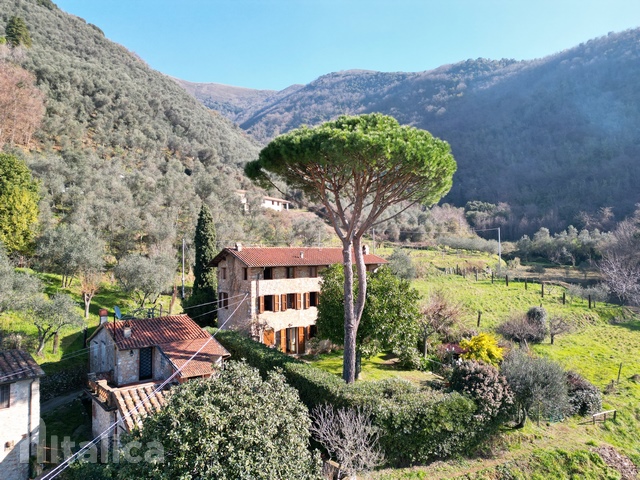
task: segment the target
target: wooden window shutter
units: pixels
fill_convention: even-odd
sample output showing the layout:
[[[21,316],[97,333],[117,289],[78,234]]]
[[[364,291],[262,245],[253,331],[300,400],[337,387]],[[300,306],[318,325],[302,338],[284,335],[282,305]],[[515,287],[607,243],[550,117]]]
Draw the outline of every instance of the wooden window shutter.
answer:
[[[304,292],[304,302],[305,300],[304,308],[306,309],[310,308],[310,292],[306,292],[305,294]]]
[[[280,295],[273,295],[273,311],[275,312],[279,312],[280,310],[280,299],[281,299]]]
[[[304,327],[300,327],[296,330],[298,330],[298,350],[296,353],[300,354],[304,354],[306,350],[306,344],[305,346],[306,337],[306,328]]]
[[[264,296],[260,296],[259,298],[258,296],[258,313],[263,313],[264,311]]]
[[[296,293],[295,296],[295,309],[297,309],[298,310],[303,308],[302,305],[302,294],[300,293]]]
[[[282,294],[281,297],[281,309],[282,311],[286,311],[287,309],[287,294]]]
[[[280,333],[281,333],[280,338],[280,349],[282,352],[286,352],[286,339],[287,335],[286,334],[286,330],[281,330]]]

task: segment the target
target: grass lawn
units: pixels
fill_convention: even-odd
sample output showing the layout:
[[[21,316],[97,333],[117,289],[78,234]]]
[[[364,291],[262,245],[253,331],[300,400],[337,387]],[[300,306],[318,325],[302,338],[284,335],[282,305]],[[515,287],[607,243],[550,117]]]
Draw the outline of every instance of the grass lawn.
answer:
[[[396,358],[387,354],[380,354],[373,357],[362,359],[362,368],[359,379],[363,381],[375,381],[393,377],[400,378],[422,385],[439,377],[429,372],[409,371],[400,369],[395,366]],[[343,355],[341,351],[319,355],[315,358],[311,360],[314,366],[341,377],[342,371]]]
[[[544,298],[540,283],[520,281],[512,281],[519,271],[511,272],[512,278],[507,287],[505,280],[479,276],[477,282],[473,273],[463,276],[445,273],[446,269],[474,265],[480,262],[495,266],[496,257],[480,253],[445,253],[429,250],[407,250],[417,264],[421,278],[412,283],[424,297],[438,289],[464,307],[464,324],[479,331],[493,332],[496,326],[514,313],[522,314],[532,306],[543,305],[550,315],[560,315],[572,321],[576,327],[573,333],[556,337],[555,344],[545,343],[532,346],[533,353],[558,361],[564,368],[575,370],[596,385],[603,393],[603,409],[617,409],[617,419],[593,425],[590,418],[574,417],[558,423],[543,423],[539,426],[531,422],[521,431],[507,431],[487,447],[488,454],[477,457],[438,462],[429,466],[379,471],[373,478],[388,480],[399,479],[466,478],[470,479],[525,478],[620,478],[619,473],[605,465],[592,449],[609,444],[626,454],[639,466],[640,462],[640,334],[640,319],[628,309],[613,305],[599,303],[589,310],[587,300],[566,298],[566,305],[561,300],[565,290],[561,283],[545,284]],[[318,363],[324,368],[339,373],[341,368],[339,355]],[[567,268],[546,269],[545,280],[567,277]],[[606,386],[617,377],[620,363],[622,367],[619,384],[609,391]],[[384,378],[376,372],[369,377],[363,375],[363,379]],[[477,327],[478,312],[481,312],[481,325]],[[374,359],[367,369],[376,369]],[[378,252],[388,256],[391,251]]]
[[[37,328],[31,323],[27,317],[19,312],[6,312],[0,316],[0,331],[18,333],[24,338],[22,347],[32,354],[38,363],[42,364],[46,373],[51,373],[86,363],[88,356],[79,352],[85,350],[84,343],[84,327],[68,328],[62,329],[60,333],[60,345],[57,353],[53,354],[53,342],[49,341],[45,348],[43,357],[35,355],[37,344]],[[104,281],[91,302],[89,318],[85,320],[88,338],[99,324],[99,310],[103,308],[108,310],[110,319],[113,318],[114,306],[119,306],[123,313],[132,312],[136,307],[134,301],[115,284]],[[71,295],[78,305],[78,314],[84,316],[84,306],[78,281],[74,280],[69,288],[61,288],[61,276],[54,274],[42,273],[30,271],[29,273],[35,275],[42,281],[45,291],[49,295],[59,292]],[[171,296],[166,295],[160,297],[156,305],[158,315],[161,304],[164,315],[168,313],[171,300]],[[174,306],[174,312],[181,309],[180,302],[176,302]]]

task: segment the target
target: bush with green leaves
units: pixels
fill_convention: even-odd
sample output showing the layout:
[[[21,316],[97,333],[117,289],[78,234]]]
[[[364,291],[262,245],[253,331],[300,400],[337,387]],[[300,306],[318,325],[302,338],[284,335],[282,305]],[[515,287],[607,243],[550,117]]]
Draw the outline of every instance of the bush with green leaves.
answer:
[[[452,389],[468,396],[475,401],[477,408],[476,413],[479,421],[496,427],[505,421],[511,413],[514,402],[514,396],[506,381],[497,368],[486,363],[469,360],[463,360],[455,365],[449,381]]]
[[[404,465],[422,463],[463,453],[471,453],[479,443],[494,431],[483,419],[478,419],[476,403],[469,397],[455,392],[438,392],[417,387],[409,382],[397,379],[390,379],[377,382],[358,382],[348,385],[336,376],[290,357],[274,349],[269,348],[235,332],[219,330],[216,337],[235,358],[244,358],[251,365],[259,369],[263,376],[276,367],[281,367],[288,383],[298,390],[301,400],[311,409],[326,402],[337,408],[361,408],[371,412],[373,425],[380,429],[380,446],[389,465]]]
[[[146,446],[155,441],[162,445],[164,461],[145,461],[123,464],[117,478],[157,479],[200,478],[215,478],[219,480],[262,479],[321,479],[319,455],[309,450],[309,433],[310,421],[306,407],[302,404],[296,391],[286,384],[283,374],[271,371],[263,381],[258,371],[245,363],[232,361],[227,364],[217,377],[187,382],[172,389],[167,403],[161,411],[144,419],[142,428],[122,437],[122,445],[135,440]]]
[[[591,383],[576,372],[572,371],[566,371],[566,380],[568,389],[569,401],[569,413],[572,415],[579,415],[584,416],[599,412],[602,408],[602,396],[598,388]]]
[[[413,280],[416,275],[416,269],[410,256],[406,252],[401,249],[395,249],[392,254],[388,259],[391,271],[397,276],[406,280]]]

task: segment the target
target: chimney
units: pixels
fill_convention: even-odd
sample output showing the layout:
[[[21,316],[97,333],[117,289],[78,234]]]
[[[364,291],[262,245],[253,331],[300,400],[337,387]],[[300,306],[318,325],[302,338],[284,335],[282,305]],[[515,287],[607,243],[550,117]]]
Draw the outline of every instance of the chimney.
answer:
[[[304,251],[300,251],[300,258],[303,259],[304,257]]]
[[[124,338],[128,339],[129,338],[131,337],[131,332],[132,334],[131,327],[124,327],[123,332]]]
[[[240,242],[236,242],[235,245],[235,250],[239,252],[242,251],[242,244]]]
[[[362,248],[363,252],[364,255],[368,255],[369,253],[369,247],[368,245],[364,245]]]
[[[108,310],[106,309],[100,309],[99,312],[100,321],[100,325],[101,325],[108,322]]]

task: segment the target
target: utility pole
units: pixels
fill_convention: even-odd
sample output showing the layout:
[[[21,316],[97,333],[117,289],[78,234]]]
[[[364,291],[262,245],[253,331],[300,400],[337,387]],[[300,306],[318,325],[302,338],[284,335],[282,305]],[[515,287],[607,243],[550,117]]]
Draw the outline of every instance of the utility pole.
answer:
[[[185,297],[185,240],[183,236],[182,243],[182,298],[184,301]]]
[[[373,228],[372,231],[372,235],[373,251],[374,256],[375,254],[375,228]]]

